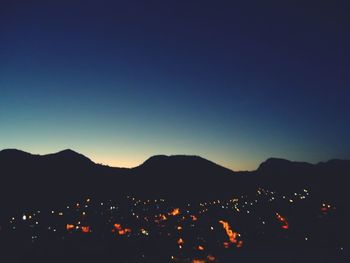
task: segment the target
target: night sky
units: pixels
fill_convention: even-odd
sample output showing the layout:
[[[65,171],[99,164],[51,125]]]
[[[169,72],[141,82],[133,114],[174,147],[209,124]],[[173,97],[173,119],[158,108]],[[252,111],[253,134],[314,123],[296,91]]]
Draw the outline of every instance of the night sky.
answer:
[[[255,169],[259,163],[270,157],[279,157],[295,160],[317,162],[335,158],[350,158],[350,32],[350,8],[339,1],[315,1],[298,5],[293,1],[239,1],[173,1],[77,1],[73,0],[31,1],[1,0],[0,5],[0,148],[16,148],[35,153],[44,154],[70,148],[89,157],[96,162],[125,167],[137,166],[153,154],[192,154],[204,157],[234,170]]]

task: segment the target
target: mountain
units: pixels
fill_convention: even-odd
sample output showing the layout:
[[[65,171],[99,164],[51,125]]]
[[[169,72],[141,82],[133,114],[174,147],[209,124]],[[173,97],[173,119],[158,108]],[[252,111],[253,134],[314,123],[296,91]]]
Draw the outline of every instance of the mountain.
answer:
[[[233,176],[234,172],[210,161],[198,156],[178,155],[167,156],[165,155],[158,155],[150,158],[138,167],[132,169],[133,173],[141,179],[143,178],[147,179],[156,180],[159,182],[163,181],[172,182],[178,182],[182,183],[186,181],[192,181],[193,184],[201,182],[210,181],[224,177]]]
[[[325,198],[344,200],[348,185],[348,181],[350,174],[350,160],[345,160],[335,159],[325,162],[321,162],[316,164],[312,164],[305,162],[295,162],[278,158],[269,158],[259,166],[255,172],[257,185],[263,186],[275,189],[290,191],[303,187],[312,189],[315,195],[319,195]]]
[[[318,192],[326,191],[332,194],[345,193],[346,180],[350,173],[350,160],[336,160],[315,164],[300,162],[293,162],[283,159],[271,158],[262,163],[256,171],[246,172],[235,172],[198,156],[176,155],[171,156],[159,155],[151,157],[138,167],[132,168],[117,168],[96,164],[83,155],[68,149],[57,153],[45,155],[35,155],[14,149],[0,150],[0,206],[26,205],[41,202],[60,202],[64,199],[70,200],[86,195],[114,196],[124,194],[130,194],[150,196],[167,196],[175,199],[202,198],[208,198],[219,195],[232,196],[254,189],[259,186],[277,189],[293,189],[297,187],[314,187]]]
[[[138,188],[138,192],[150,194],[153,192],[159,193],[163,195],[170,195],[176,197],[177,199],[184,198],[184,199],[195,194],[199,196],[207,196],[222,191],[223,182],[231,180],[231,178],[236,177],[234,172],[210,161],[198,156],[178,155],[167,156],[165,155],[158,155],[150,158],[138,167],[132,169],[132,174],[136,179],[138,183],[137,188]]]
[[[70,149],[67,149],[56,153],[44,155],[42,157],[45,159],[55,161],[64,161],[74,163],[81,163],[89,164],[93,163],[90,159],[85,156]]]
[[[22,204],[44,202],[48,200],[55,202],[77,198],[82,195],[93,194],[101,196],[113,196],[126,193],[140,195],[155,195],[171,196],[178,199],[196,195],[205,196],[221,192],[231,178],[236,177],[234,172],[198,156],[175,155],[171,156],[160,155],[151,157],[139,166],[131,169],[110,167],[94,163],[88,158],[78,153],[68,149],[57,153],[45,155],[36,155],[13,149],[0,151],[0,173],[1,177],[0,194],[0,203],[9,196],[13,196],[11,204]]]
[[[257,171],[260,173],[267,173],[265,174],[275,175],[279,173],[293,173],[293,175],[296,171],[299,175],[301,171],[302,173],[306,173],[313,169],[314,165],[311,164],[306,162],[295,162],[284,159],[278,158],[270,158],[260,164]]]
[[[223,167],[203,158],[198,156],[182,155],[173,155],[169,156],[163,155],[157,155],[152,157],[147,160],[142,164],[134,169],[135,171],[143,173],[150,173],[158,175],[166,173],[175,174],[181,177],[187,178],[189,176],[193,176],[199,179],[207,175],[220,174],[232,175],[233,171]]]
[[[290,161],[285,159],[277,158],[269,158],[258,167],[257,172],[261,174],[268,174],[271,176],[278,176],[276,175],[285,176],[295,175],[302,176],[329,173],[333,172],[339,174],[344,174],[349,171],[350,164],[350,160],[345,160],[335,159],[325,162],[321,162],[316,164],[312,164],[305,162],[298,162]]]
[[[71,150],[65,150],[57,153],[45,155],[34,155],[21,151],[12,149],[0,151],[0,206],[26,206],[29,204],[53,202],[59,203],[64,199],[69,200],[76,198],[84,194],[101,191],[108,180],[102,179],[109,177],[106,175],[124,175],[124,169],[111,168],[96,164],[86,157]]]

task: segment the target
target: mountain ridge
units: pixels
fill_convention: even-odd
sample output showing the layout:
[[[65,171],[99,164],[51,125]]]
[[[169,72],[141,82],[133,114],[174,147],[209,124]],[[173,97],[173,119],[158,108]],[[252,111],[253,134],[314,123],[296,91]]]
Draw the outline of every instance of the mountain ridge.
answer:
[[[57,156],[62,157],[62,156],[74,158],[79,158],[83,159],[88,160],[96,165],[99,165],[111,168],[130,170],[140,167],[144,165],[147,165],[151,162],[162,160],[178,158],[189,158],[206,161],[207,162],[219,166],[236,173],[254,172],[266,168],[264,167],[272,164],[274,165],[283,163],[289,165],[295,165],[318,166],[325,165],[333,163],[343,163],[350,164],[350,159],[340,159],[336,158],[326,161],[322,161],[315,163],[306,162],[300,161],[293,161],[283,158],[276,157],[272,157],[268,158],[259,165],[256,170],[233,170],[229,168],[223,166],[212,161],[197,155],[175,154],[170,155],[160,154],[153,155],[148,158],[143,162],[137,166],[128,168],[124,167],[112,166],[104,164],[97,163],[92,160],[88,157],[78,152],[68,148],[57,152],[45,154],[33,154],[26,151],[21,150],[14,148],[9,148],[0,150],[0,158],[2,157],[11,155],[12,157],[21,156],[44,157],[55,157]]]
[[[190,155],[156,155],[149,158],[137,167],[131,168],[125,168],[111,167],[95,163],[85,156],[70,149],[47,155],[33,155],[23,151],[12,149],[0,150],[0,205],[5,202],[9,196],[13,197],[15,203],[23,205],[27,202],[37,203],[45,200],[60,201],[86,195],[106,196],[110,197],[115,195],[132,194],[139,196],[166,196],[174,199],[201,198],[207,198],[217,196],[231,197],[261,187],[279,190],[286,190],[298,187],[312,187],[319,192],[326,190],[333,194],[344,192],[338,190],[347,187],[346,179],[350,173],[350,161],[334,159],[316,164],[312,164],[304,162],[294,162],[279,158],[269,158],[254,171],[233,171],[201,157]]]

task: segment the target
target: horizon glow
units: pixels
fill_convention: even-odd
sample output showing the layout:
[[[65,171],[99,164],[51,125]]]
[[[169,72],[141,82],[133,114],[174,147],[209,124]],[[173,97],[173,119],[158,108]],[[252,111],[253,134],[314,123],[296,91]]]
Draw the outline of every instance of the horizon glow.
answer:
[[[334,158],[350,159],[350,112],[348,104],[350,79],[347,68],[349,55],[350,37],[346,30],[350,24],[346,11],[335,13],[336,5],[314,7],[312,11],[296,7],[258,5],[254,7],[243,4],[213,5],[211,1],[202,1],[200,6],[190,1],[186,3],[120,3],[106,1],[105,5],[78,0],[73,2],[64,0],[48,3],[0,4],[0,149],[15,148],[32,153],[46,154],[69,148],[85,155],[98,163],[120,167],[135,167],[151,156],[161,154],[173,155],[178,154],[197,155],[234,170],[255,170],[260,163],[271,157],[316,163]]]

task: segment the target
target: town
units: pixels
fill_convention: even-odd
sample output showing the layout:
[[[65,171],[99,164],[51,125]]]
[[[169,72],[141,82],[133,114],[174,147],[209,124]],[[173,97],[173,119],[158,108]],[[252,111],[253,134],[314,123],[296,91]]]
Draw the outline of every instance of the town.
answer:
[[[96,197],[89,196],[60,207],[53,207],[49,209],[24,210],[10,216],[6,222],[1,222],[2,238],[14,239],[17,246],[36,248],[43,254],[44,246],[65,248],[71,255],[73,250],[79,254],[92,256],[97,255],[106,257],[117,256],[123,262],[225,262],[229,259],[235,259],[241,253],[263,247],[283,250],[287,248],[300,249],[327,249],[341,258],[346,248],[345,240],[337,230],[342,228],[330,226],[337,224],[338,205],[326,200],[315,200],[312,195],[312,191],[303,188],[291,193],[281,193],[258,187],[255,192],[249,193],[226,200],[205,200],[198,202],[178,203],[161,198],[142,200],[132,195],[116,200],[100,200]]]

